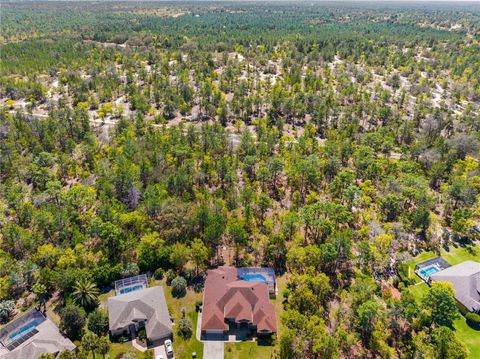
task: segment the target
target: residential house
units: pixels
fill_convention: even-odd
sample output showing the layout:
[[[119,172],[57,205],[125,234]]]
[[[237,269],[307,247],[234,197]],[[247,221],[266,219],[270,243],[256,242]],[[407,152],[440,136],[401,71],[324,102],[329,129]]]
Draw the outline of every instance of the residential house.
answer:
[[[276,314],[274,305],[269,302],[269,291],[266,283],[262,281],[247,281],[239,279],[237,275],[237,269],[234,267],[220,267],[207,272],[203,302],[201,329],[202,335],[208,335],[217,334],[224,335],[230,332],[241,330],[249,332],[253,335],[268,336],[276,332],[277,330]]]

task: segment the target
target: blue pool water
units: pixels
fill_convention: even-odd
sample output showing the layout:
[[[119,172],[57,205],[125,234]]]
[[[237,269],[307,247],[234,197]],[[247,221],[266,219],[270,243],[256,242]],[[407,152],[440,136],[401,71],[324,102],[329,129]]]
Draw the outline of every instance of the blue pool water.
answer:
[[[124,294],[140,290],[144,288],[144,286],[142,285],[133,285],[135,286],[125,287],[120,289],[120,294]]]
[[[33,320],[11,333],[8,338],[9,342],[12,342],[19,339],[29,332],[34,329],[40,324],[38,320]]]
[[[427,279],[433,274],[439,271],[439,268],[436,266],[431,266],[424,268],[419,271],[420,273],[423,278]]]
[[[263,275],[259,274],[248,273],[241,276],[241,279],[246,281],[253,282],[266,282],[266,278]]]

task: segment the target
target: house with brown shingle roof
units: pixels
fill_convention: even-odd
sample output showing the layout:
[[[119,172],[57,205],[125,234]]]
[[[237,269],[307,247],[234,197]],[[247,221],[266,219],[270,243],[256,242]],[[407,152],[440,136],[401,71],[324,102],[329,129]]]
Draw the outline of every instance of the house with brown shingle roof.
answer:
[[[201,329],[202,335],[215,334],[227,334],[229,331],[237,329],[244,329],[258,335],[270,335],[277,332],[277,325],[274,305],[269,302],[269,290],[266,283],[262,282],[251,282],[239,279],[237,275],[237,269],[234,267],[220,267],[216,269],[208,271],[205,286],[202,315]]]

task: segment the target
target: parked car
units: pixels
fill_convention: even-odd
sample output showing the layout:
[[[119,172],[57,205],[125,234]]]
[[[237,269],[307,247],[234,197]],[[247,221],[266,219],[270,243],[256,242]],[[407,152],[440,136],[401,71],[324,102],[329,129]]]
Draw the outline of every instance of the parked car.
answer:
[[[158,354],[155,359],[165,359],[163,355],[162,354]]]
[[[172,341],[168,339],[167,338],[164,343],[167,355],[173,355],[173,348]]]

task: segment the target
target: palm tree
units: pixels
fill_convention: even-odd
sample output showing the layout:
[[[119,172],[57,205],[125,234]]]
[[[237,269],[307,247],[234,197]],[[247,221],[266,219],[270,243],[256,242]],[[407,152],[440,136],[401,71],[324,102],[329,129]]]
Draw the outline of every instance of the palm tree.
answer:
[[[97,351],[97,352],[102,355],[103,358],[105,359],[107,353],[108,354],[109,353],[111,345],[110,341],[107,335],[102,337],[101,336],[98,342]]]
[[[98,299],[99,291],[95,284],[87,279],[81,279],[75,282],[74,291],[72,294],[74,302],[79,305],[85,308],[91,308],[96,304]]]
[[[95,358],[95,352],[98,347],[99,342],[99,338],[98,337],[95,333],[87,331],[89,332],[84,333],[86,334],[82,337],[81,344],[82,347],[87,353],[90,352],[92,353],[92,357]]]

